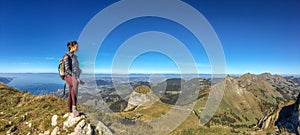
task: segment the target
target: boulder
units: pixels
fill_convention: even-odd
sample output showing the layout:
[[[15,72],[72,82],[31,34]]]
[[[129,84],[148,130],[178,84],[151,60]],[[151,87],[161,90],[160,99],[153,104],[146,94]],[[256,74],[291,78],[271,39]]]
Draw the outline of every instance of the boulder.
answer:
[[[63,129],[65,129],[71,127],[77,123],[83,118],[85,117],[83,116],[78,117],[68,116],[66,121],[63,122]],[[66,116],[65,114],[64,116]]]
[[[110,129],[106,126],[100,121],[99,121],[96,127],[96,132],[100,135],[113,135],[113,134]]]
[[[58,116],[57,115],[53,115],[51,124],[52,126],[56,126],[57,124],[57,120]]]
[[[85,120],[81,120],[76,126],[74,129],[74,133],[73,131],[70,135],[94,135],[94,131],[91,125],[86,123]]]

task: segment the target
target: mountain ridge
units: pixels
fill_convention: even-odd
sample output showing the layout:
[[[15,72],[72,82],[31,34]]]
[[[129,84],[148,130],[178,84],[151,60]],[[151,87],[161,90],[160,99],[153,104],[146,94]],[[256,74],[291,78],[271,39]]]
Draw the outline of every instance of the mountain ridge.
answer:
[[[108,125],[106,128],[110,129],[113,133],[134,133],[138,134],[143,133],[150,133],[156,130],[143,123],[151,121],[163,116],[174,106],[177,100],[178,94],[182,94],[181,87],[189,87],[182,97],[184,102],[176,105],[183,106],[191,103],[191,96],[197,96],[194,107],[190,114],[185,121],[169,134],[198,134],[206,131],[212,134],[236,134],[259,133],[264,134],[282,132],[274,125],[279,117],[279,112],[285,107],[294,103],[300,90],[299,79],[294,77],[284,77],[267,73],[256,75],[248,73],[241,76],[227,76],[223,79],[216,82],[211,82],[211,80],[202,78],[196,78],[189,80],[185,80],[172,78],[163,82],[152,85],[146,82],[135,82],[128,84],[137,89],[134,94],[124,95],[125,99],[116,96],[115,90],[108,94],[103,91],[92,94],[79,94],[79,102],[85,104],[89,104],[94,107],[79,105],[85,111],[87,118],[84,118],[86,125],[90,124],[92,127],[96,127],[98,121],[103,121],[102,125]],[[7,119],[0,127],[0,133],[5,133],[12,129],[14,133],[21,133],[27,134],[29,130],[32,133],[45,133],[49,128],[51,132],[55,127],[50,126],[53,115],[58,115],[57,121],[61,126],[59,131],[65,133],[62,129],[63,123],[68,119],[62,117],[65,113],[66,101],[62,99],[51,96],[35,96],[31,95],[27,92],[20,92],[16,89],[12,88],[0,83],[1,108],[6,108],[0,114],[0,119]],[[199,122],[200,114],[207,100],[211,87],[224,82],[226,83],[223,97],[219,107],[211,120],[203,126],[199,126]],[[141,105],[137,103],[142,95],[149,93],[157,102]],[[93,110],[107,104],[112,106],[116,110],[109,115],[105,114]],[[33,117],[38,115],[43,117],[43,113],[47,114],[43,120],[37,118],[41,123],[35,121]],[[137,107],[124,111],[130,102]],[[189,90],[199,88],[199,93],[190,93]],[[27,127],[29,122],[32,123],[32,129]],[[75,131],[73,126],[68,133]],[[142,125],[137,127],[130,125]],[[26,115],[26,112],[30,112],[30,108],[32,111]],[[26,119],[22,119],[24,114]],[[79,120],[77,124],[82,123]],[[26,131],[22,133],[22,129]],[[24,126],[25,128],[18,128]]]

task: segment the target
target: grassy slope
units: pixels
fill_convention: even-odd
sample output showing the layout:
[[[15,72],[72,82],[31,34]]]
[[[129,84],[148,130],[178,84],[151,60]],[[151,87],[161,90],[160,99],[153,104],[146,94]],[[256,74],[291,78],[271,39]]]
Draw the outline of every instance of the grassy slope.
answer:
[[[268,83],[263,80],[252,75],[246,75],[240,78],[234,78],[233,81],[237,80],[243,82],[247,82],[247,80],[251,80],[252,84],[247,85],[243,88],[240,87],[237,82],[227,82],[226,89],[224,96],[219,108],[216,113],[212,121],[206,126],[199,127],[199,120],[197,116],[193,113],[176,129],[169,134],[200,134],[209,132],[211,134],[224,134],[247,133],[252,132],[259,133],[253,128],[255,125],[263,116],[262,111],[260,107],[263,103],[267,102],[269,104],[275,105],[279,104],[270,97],[273,96],[280,96],[279,93],[275,93],[273,87]],[[167,112],[171,106],[167,104],[163,105],[159,105],[164,103],[155,104],[148,108],[144,110],[144,108],[138,108],[137,110],[128,112],[122,112],[120,113],[122,117],[128,117],[126,118],[134,117],[138,114],[142,114],[141,121],[148,121],[155,118],[160,117],[150,113],[153,112],[148,110],[154,110],[158,109],[157,113],[163,114]],[[200,98],[195,102],[194,112],[199,114],[204,106],[206,102],[208,94],[210,90],[207,89],[200,92],[199,95]],[[241,91],[238,95],[237,91]],[[266,109],[270,107],[266,107]],[[143,117],[147,117],[146,119]]]
[[[26,92],[20,92],[19,90],[9,87],[2,83],[0,83],[0,135],[5,134],[10,129],[15,126],[18,129],[12,133],[16,134],[25,135],[29,133],[29,132],[34,135],[41,133],[48,130],[51,132],[55,127],[51,127],[51,119],[54,114],[58,115],[57,126],[60,127],[60,133],[64,135],[69,133],[73,131],[74,127],[68,128],[68,131],[62,130],[63,122],[67,119],[61,117],[67,113],[67,105],[66,101],[56,97],[52,96],[34,96]],[[126,131],[126,132],[135,134],[135,132],[140,133],[137,131],[144,130],[144,134],[150,134],[151,128],[144,124],[135,124],[139,126],[123,124],[127,121],[123,119],[112,113],[106,113],[100,112],[96,110],[92,107],[84,105],[79,105],[79,111],[83,110],[87,117],[87,122],[95,126],[100,119],[105,125],[111,125],[109,126],[114,132],[119,133]],[[152,115],[161,115],[156,113],[156,112],[152,110]],[[23,119],[22,115],[25,115],[25,119]],[[28,126],[31,125],[31,127]]]
[[[51,119],[54,114],[58,115],[57,123],[59,127],[63,127],[63,120],[62,116],[67,112],[67,104],[64,100],[51,96],[34,96],[26,92],[21,92],[16,89],[12,88],[0,83],[0,134],[5,134],[11,127],[16,126],[17,130],[13,133],[20,134],[24,134],[31,133],[36,134],[42,132],[46,130],[52,130],[55,128],[51,126]],[[29,126],[31,122],[31,128]]]
[[[169,134],[172,135],[183,134],[181,135],[200,134],[208,134],[206,133],[215,134],[231,134],[233,133],[232,128],[223,126],[223,127],[218,126],[210,127],[209,128],[205,126],[201,127],[199,127],[199,120],[197,116],[193,113],[191,112],[189,116],[187,118],[182,124]],[[138,119],[143,122],[148,122],[155,119],[160,117],[168,112],[172,106],[172,105],[167,104],[159,101],[149,106],[142,106],[133,111],[124,112],[120,112],[116,113],[118,115],[124,118],[132,119],[132,118],[136,117],[141,114],[143,115]]]
[[[281,96],[270,83],[262,79],[261,77],[248,74],[241,77],[235,77],[233,81],[241,82],[241,84],[246,83],[242,86],[236,85],[239,83],[233,82],[229,82],[227,80],[225,93],[221,103],[214,117],[215,121],[220,121],[217,123],[213,124],[212,120],[209,124],[211,128],[203,127],[194,127],[198,122],[194,116],[191,116],[174,131],[171,133],[180,134],[199,134],[206,133],[203,131],[209,132],[209,134],[233,134],[237,133],[244,134],[249,134],[253,133],[258,134],[263,134],[274,133],[275,129],[278,129],[274,126],[270,126],[272,127],[263,131],[253,127],[258,121],[260,119],[267,114],[268,114],[270,109],[275,107],[280,103],[275,100],[276,97],[281,98]],[[202,97],[196,101],[194,109],[195,113],[200,113],[201,109],[205,104],[209,90],[201,91],[199,96]],[[238,89],[245,89],[239,93],[237,93]],[[234,119],[234,122],[227,122]],[[221,122],[223,126],[219,127]],[[250,79],[251,83],[247,84]],[[281,83],[285,80],[280,80]],[[191,115],[194,115],[192,112]],[[275,122],[273,121],[271,124]]]

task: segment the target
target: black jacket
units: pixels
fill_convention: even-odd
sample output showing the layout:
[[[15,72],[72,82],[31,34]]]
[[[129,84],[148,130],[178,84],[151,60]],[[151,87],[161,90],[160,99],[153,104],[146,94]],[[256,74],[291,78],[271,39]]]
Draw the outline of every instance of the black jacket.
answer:
[[[79,66],[79,61],[78,63],[77,55],[76,55],[73,53],[68,52],[64,55],[64,59],[63,57],[65,64],[64,62],[65,66],[65,70],[66,74],[72,76],[76,78],[79,78],[82,71],[81,70]]]

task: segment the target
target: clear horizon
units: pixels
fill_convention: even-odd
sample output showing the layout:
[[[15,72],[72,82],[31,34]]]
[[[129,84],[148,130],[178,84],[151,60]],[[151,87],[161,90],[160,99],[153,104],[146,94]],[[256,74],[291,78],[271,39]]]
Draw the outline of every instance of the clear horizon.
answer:
[[[53,72],[0,72],[0,74],[57,74],[59,73]],[[181,75],[178,73],[129,73],[130,76],[130,74],[132,75],[136,74],[145,75],[157,75],[162,74],[162,75],[166,74],[175,75]],[[279,74],[267,72],[262,72],[264,73],[250,73],[251,74],[258,75],[266,73],[269,73],[273,75],[290,76],[300,76],[300,74]],[[96,74],[94,75],[100,74],[107,75],[112,73],[83,73],[83,75],[86,74]],[[241,75],[248,74],[249,72],[245,73],[239,74],[241,73],[225,74],[226,75]],[[206,73],[199,73],[197,74],[200,75],[210,75],[212,74]],[[124,73],[123,74],[121,73],[114,73],[112,74],[119,75],[129,75]],[[187,75],[189,74],[194,75],[198,73],[196,73],[182,73]],[[217,74],[216,74],[214,75],[219,75]]]

